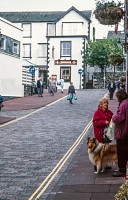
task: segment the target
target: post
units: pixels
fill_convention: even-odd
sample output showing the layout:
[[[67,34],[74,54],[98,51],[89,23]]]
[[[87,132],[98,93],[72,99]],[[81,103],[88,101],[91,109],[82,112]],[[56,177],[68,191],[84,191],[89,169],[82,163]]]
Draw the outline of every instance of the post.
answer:
[[[82,69],[79,69],[78,72],[80,76],[80,85],[79,89],[81,89],[81,78],[83,71]]]
[[[81,89],[81,76],[82,74],[80,72],[80,91]]]
[[[105,78],[106,80],[105,73],[105,66],[104,69],[104,90],[105,88]]]

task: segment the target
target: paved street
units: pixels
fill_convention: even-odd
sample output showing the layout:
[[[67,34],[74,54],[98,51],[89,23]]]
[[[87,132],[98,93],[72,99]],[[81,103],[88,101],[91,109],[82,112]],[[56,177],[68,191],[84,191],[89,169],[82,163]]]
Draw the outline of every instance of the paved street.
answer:
[[[9,124],[0,128],[0,143],[1,141],[0,150],[0,200],[21,200],[36,199],[34,198],[30,198],[31,196],[54,168],[56,165],[66,153],[69,149],[74,143],[85,128],[91,120],[93,114],[97,107],[98,101],[106,92],[105,90],[82,90],[77,92],[78,99],[72,106],[66,99],[66,97],[56,103],[43,107],[33,114],[11,124]],[[62,175],[69,165],[73,158],[77,153],[80,148],[84,143],[87,136],[85,136],[69,158],[59,172],[51,182],[51,183],[47,189],[40,197],[40,199],[46,199]],[[1,111],[0,115],[4,115],[14,117],[22,116],[36,110],[31,110],[19,111]]]

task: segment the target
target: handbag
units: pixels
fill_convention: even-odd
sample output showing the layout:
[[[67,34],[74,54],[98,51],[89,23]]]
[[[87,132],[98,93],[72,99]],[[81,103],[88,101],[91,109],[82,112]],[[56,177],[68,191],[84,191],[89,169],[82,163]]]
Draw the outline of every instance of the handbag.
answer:
[[[74,96],[74,100],[77,100],[77,97],[75,93]]]
[[[113,141],[107,136],[108,128],[110,126],[106,126],[104,129],[104,136],[103,134],[104,139],[103,143],[109,143]]]
[[[114,140],[114,135],[115,127],[115,123],[111,120],[108,127],[106,134],[106,135],[110,140]]]
[[[71,98],[70,93],[67,97],[67,100],[70,100]]]

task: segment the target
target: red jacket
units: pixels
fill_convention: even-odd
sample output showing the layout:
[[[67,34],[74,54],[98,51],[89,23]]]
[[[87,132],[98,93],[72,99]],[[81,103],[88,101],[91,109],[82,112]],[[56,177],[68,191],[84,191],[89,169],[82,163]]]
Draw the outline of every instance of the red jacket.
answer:
[[[93,125],[95,138],[99,141],[97,142],[101,142],[100,143],[104,141],[103,134],[104,136],[104,129],[106,126],[106,121],[109,121],[110,123],[113,113],[109,110],[103,111],[103,109],[99,107],[95,112],[93,118]]]

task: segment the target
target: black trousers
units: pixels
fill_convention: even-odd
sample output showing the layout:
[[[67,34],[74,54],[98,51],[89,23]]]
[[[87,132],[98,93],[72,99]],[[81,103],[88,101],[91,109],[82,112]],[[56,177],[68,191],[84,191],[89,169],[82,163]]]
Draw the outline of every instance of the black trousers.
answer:
[[[122,172],[126,172],[126,164],[128,160],[128,137],[123,139],[119,139],[115,142],[117,142],[117,149],[118,163],[119,170]]]
[[[109,91],[110,95],[110,100],[114,99],[113,98],[114,93],[114,89],[112,87]]]

